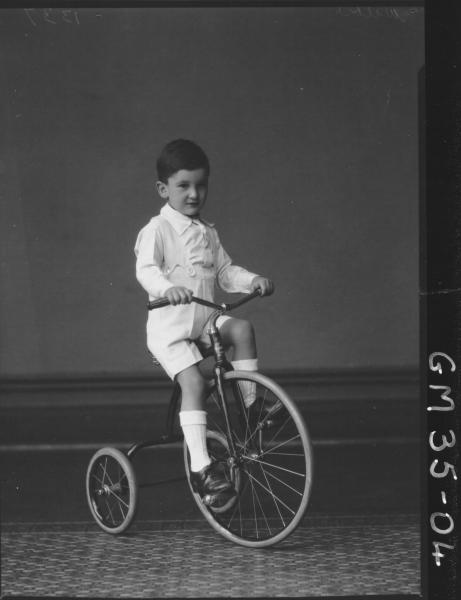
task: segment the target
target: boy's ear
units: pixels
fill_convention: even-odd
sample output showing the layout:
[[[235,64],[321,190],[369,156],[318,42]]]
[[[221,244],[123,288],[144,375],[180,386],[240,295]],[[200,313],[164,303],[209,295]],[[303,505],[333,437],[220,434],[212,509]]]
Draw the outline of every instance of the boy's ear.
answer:
[[[156,183],[156,187],[157,191],[161,197],[165,199],[168,198],[168,191],[167,186],[165,183],[161,181],[157,181]]]

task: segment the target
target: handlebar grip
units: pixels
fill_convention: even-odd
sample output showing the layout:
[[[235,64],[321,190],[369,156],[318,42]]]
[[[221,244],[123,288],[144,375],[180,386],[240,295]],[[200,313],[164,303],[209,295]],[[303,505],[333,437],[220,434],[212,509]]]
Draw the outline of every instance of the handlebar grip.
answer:
[[[166,298],[162,298],[153,301],[149,301],[147,305],[148,310],[152,310],[158,308],[164,307],[170,305],[170,301]]]
[[[251,293],[246,295],[242,298],[234,303],[233,303],[226,305],[226,306],[228,310],[232,310],[248,302],[256,297],[261,296],[261,291],[258,289]]]

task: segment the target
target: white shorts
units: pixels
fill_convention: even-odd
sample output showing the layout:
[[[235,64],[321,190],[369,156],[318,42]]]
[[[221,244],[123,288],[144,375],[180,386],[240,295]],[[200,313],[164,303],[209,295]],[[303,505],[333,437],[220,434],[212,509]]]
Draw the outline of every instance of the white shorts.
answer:
[[[194,340],[186,339],[163,344],[156,344],[154,353],[150,347],[149,349],[154,357],[166,372],[169,377],[173,380],[177,374],[189,367],[202,361],[204,357],[202,353],[211,347],[209,335],[205,329],[198,338]],[[219,331],[225,321],[233,317],[226,315],[222,315],[217,318],[216,325]]]

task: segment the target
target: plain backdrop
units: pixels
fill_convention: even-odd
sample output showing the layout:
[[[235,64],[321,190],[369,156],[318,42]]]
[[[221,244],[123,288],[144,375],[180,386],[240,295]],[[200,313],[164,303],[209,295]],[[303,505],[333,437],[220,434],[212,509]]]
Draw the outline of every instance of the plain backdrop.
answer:
[[[238,315],[251,318],[257,330],[261,364],[265,370],[417,367],[418,359],[418,211],[419,199],[418,74],[424,62],[423,9],[365,12],[333,8],[190,8],[0,10],[0,97],[2,132],[0,137],[1,249],[0,342],[1,376],[42,375],[123,374],[152,372],[145,348],[146,295],[135,279],[133,246],[139,229],[162,207],[154,189],[156,156],[166,141],[183,136],[197,141],[208,153],[212,167],[209,198],[203,217],[217,224],[223,244],[236,263],[275,280],[276,294],[243,308]]]

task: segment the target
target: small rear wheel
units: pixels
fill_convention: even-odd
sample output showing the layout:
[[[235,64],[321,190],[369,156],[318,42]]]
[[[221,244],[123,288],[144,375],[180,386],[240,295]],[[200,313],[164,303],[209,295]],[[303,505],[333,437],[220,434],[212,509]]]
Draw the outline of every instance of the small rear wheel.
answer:
[[[88,466],[86,477],[86,490],[89,507],[93,517],[99,526],[105,531],[112,534],[119,534],[126,530],[134,518],[137,506],[137,483],[135,473],[130,461],[124,453],[114,448],[107,447],[99,450],[93,455]]]
[[[210,457],[225,466],[228,479],[233,483],[236,494],[232,502],[220,511],[206,505],[198,494],[193,493],[194,500],[209,523],[219,534],[240,545],[257,548],[270,546],[281,541],[294,531],[301,521],[307,508],[311,492],[313,468],[312,451],[308,431],[298,408],[283,390],[274,382],[261,374],[252,372],[231,371],[224,374],[223,389],[228,407],[230,424],[236,450],[233,457],[227,440],[225,419],[216,389],[211,389],[207,402],[207,441]],[[256,399],[252,409],[245,408],[244,394],[252,394]],[[185,445],[184,452],[186,474],[190,472],[188,451]]]

